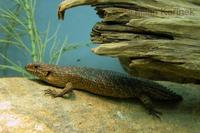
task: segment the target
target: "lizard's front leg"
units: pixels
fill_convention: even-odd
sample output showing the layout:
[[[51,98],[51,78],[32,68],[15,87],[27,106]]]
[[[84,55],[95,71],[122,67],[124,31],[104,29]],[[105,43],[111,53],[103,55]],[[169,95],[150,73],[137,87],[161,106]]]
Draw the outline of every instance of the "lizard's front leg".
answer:
[[[70,92],[74,89],[72,83],[70,82],[66,84],[64,89],[60,92],[57,92],[59,91],[49,89],[45,90],[45,94],[48,94],[54,97],[62,97],[66,94]]]

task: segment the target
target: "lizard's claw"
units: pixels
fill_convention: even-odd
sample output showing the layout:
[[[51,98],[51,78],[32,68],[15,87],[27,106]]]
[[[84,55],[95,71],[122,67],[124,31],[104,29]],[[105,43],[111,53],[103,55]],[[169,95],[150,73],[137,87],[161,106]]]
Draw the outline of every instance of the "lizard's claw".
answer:
[[[154,109],[150,109],[149,112],[149,114],[159,119],[162,119],[160,117],[162,114],[162,112],[160,112]]]
[[[59,97],[59,93],[57,91],[49,89],[45,90],[44,90],[46,95],[50,95],[55,98],[55,97]]]

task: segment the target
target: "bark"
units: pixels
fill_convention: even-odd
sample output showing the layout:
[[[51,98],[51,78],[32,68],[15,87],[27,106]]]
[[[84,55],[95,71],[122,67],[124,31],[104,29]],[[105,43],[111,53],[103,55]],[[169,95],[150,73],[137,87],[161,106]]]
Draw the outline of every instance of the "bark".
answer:
[[[126,0],[65,0],[60,4],[59,9],[60,18],[64,18],[63,16],[66,9],[76,6],[83,5],[91,5],[96,7],[97,13],[102,19],[102,21],[97,23],[93,28],[91,34],[91,40],[95,43],[102,44],[92,50],[95,54],[107,56],[117,57],[120,61],[126,71],[135,76],[158,80],[167,80],[179,82],[187,82],[200,83],[200,0]]]

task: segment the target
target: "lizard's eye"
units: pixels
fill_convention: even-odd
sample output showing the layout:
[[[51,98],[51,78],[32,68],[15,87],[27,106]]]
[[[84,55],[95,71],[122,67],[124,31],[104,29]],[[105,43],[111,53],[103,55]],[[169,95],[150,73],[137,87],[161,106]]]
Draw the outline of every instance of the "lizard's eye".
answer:
[[[37,69],[39,68],[39,65],[35,65],[34,68]]]

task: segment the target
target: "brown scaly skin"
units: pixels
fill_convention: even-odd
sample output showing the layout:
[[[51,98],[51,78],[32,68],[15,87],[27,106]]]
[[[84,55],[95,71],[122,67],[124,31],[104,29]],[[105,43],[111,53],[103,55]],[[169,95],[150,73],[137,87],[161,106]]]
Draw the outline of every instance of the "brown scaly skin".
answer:
[[[176,94],[169,90],[165,87],[159,84],[152,81],[134,77],[128,76],[128,75],[112,71],[91,68],[79,67],[60,67],[55,65],[43,64],[36,63],[34,64],[30,64],[26,65],[25,69],[32,74],[38,77],[42,80],[54,86],[60,87],[64,88],[62,92],[58,92],[54,90],[47,89],[44,94],[49,94],[55,97],[61,97],[74,89],[77,89],[87,91],[99,95],[120,98],[136,98],[140,99],[147,109],[148,109],[149,113],[159,118],[159,116],[161,113],[155,110],[152,104],[151,99],[160,100],[172,101],[177,102],[182,100],[182,97]]]

